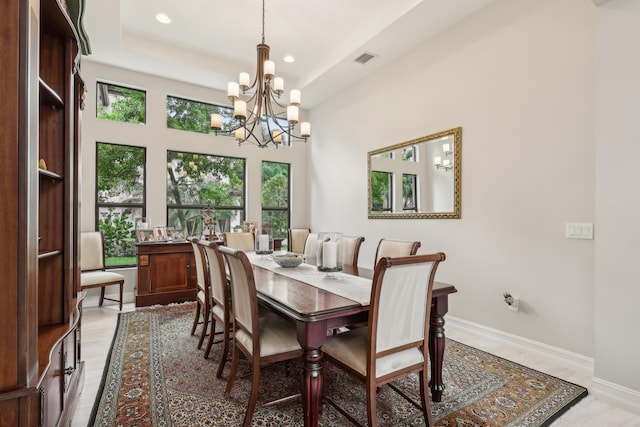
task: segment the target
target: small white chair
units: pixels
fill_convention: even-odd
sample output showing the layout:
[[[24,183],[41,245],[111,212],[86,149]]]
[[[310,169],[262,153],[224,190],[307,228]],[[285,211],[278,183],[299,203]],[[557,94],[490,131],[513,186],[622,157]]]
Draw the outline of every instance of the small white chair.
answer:
[[[104,237],[102,231],[82,232],[80,246],[80,260],[81,278],[80,289],[101,288],[101,292],[99,306],[102,306],[104,300],[119,302],[119,310],[122,311],[123,297],[123,288],[125,277],[117,272],[106,271],[105,265],[104,242]],[[111,298],[105,297],[105,288],[112,285],[119,285],[119,300]]]
[[[428,387],[428,355],[431,300],[434,278],[439,263],[445,260],[443,252],[429,255],[418,255],[395,258],[382,258],[376,266],[372,283],[368,327],[356,329],[328,337],[322,348],[325,358],[331,363],[345,371],[366,384],[366,396],[369,426],[377,427],[376,404],[377,399],[376,392],[380,386],[387,384],[406,398],[391,382],[416,373],[419,379],[421,407],[426,425],[433,426]],[[329,399],[326,399],[349,419],[354,420],[349,414]]]

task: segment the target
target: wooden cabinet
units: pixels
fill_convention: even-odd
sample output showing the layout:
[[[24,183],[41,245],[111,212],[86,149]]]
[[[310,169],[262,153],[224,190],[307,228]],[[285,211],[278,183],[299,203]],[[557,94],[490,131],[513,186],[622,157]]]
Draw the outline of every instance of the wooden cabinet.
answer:
[[[157,304],[166,304],[191,300],[195,300],[196,294],[197,275],[193,250],[191,243],[187,242],[169,242],[165,243],[141,243],[137,245],[138,263],[137,261],[138,281],[136,295],[136,306],[145,306]]]
[[[0,200],[0,227],[3,233],[3,243],[0,247],[0,270],[4,277],[0,284],[0,323],[3,328],[0,346],[0,426],[60,426],[69,424],[84,372],[80,354],[80,324],[82,296],[79,292],[78,245],[78,163],[79,107],[85,86],[78,72],[79,48],[77,31],[73,24],[82,22],[77,13],[71,18],[68,8],[85,9],[77,6],[82,0],[5,0],[0,3],[3,30],[0,35],[3,75],[0,84],[3,100],[0,104]]]

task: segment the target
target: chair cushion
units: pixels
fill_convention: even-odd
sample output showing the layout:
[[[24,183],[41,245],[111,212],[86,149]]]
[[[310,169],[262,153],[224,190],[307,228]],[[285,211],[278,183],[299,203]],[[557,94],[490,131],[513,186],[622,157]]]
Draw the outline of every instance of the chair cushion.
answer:
[[[81,273],[81,287],[94,286],[98,286],[102,284],[115,284],[121,281],[125,280],[124,276],[118,273],[107,271],[95,271],[91,272],[87,272]]]
[[[348,332],[337,334],[329,337],[322,348],[324,353],[352,368],[352,369],[366,377],[367,371],[368,327],[363,327],[354,329]],[[378,378],[412,365],[423,362],[422,352],[416,348],[412,348],[393,354],[376,359],[376,377]]]
[[[212,307],[212,311],[215,316],[220,319],[224,319],[224,309],[221,305],[217,304],[216,304]]]
[[[297,333],[295,325],[272,312],[267,312],[259,319],[260,337],[260,357],[302,349],[297,339]],[[252,354],[252,337],[244,331],[234,331],[234,338]]]

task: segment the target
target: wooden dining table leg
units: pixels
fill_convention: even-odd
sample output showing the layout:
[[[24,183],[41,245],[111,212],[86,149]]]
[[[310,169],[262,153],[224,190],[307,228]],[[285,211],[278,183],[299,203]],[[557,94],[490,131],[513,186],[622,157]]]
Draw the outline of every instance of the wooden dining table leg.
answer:
[[[323,353],[320,348],[326,340],[327,327],[326,322],[321,321],[319,322],[298,322],[298,338],[303,350],[302,358],[303,364],[301,391],[304,415],[304,427],[317,427],[319,423],[320,412],[322,397],[324,378]]]
[[[442,398],[442,394],[445,388],[442,378],[442,370],[445,346],[445,331],[444,326],[445,322],[444,317],[448,310],[448,294],[432,298],[432,304],[430,318],[429,341],[429,354],[431,365],[431,378],[429,384],[431,389],[432,401],[436,402],[440,402]]]

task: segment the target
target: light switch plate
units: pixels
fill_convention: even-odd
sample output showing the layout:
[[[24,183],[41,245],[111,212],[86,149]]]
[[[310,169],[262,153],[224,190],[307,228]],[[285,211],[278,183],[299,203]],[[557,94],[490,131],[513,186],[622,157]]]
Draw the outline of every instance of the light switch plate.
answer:
[[[593,239],[593,223],[567,223],[565,229],[565,237],[569,239]]]

